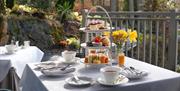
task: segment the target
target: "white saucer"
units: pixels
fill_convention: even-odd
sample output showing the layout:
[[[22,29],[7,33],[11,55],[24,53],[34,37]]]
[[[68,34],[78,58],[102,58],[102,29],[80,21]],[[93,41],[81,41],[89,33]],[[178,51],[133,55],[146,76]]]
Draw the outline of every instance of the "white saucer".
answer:
[[[76,57],[76,58],[70,61],[66,61],[65,58],[63,61],[62,59],[62,63],[70,64],[74,64],[78,62],[77,61],[81,58]]]
[[[70,64],[74,64],[77,63],[77,62],[73,60],[74,61],[67,61],[63,60],[62,63]]]
[[[72,77],[65,79],[66,83],[70,85],[77,86],[86,86],[91,85],[95,82],[94,81],[92,78],[83,76],[78,77],[79,79],[79,81],[76,81],[74,77]]]
[[[15,53],[16,52],[6,52],[5,55],[11,55]]]
[[[118,79],[113,83],[106,83],[102,77],[100,77],[96,80],[102,85],[109,86],[117,86],[118,85],[127,83],[129,80],[128,78],[122,75],[119,75]]]

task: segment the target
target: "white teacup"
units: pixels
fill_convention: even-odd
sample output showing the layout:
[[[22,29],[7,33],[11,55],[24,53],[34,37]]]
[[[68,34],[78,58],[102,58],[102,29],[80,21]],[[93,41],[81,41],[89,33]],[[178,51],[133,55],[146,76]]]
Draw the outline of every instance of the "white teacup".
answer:
[[[16,49],[16,45],[5,45],[7,52],[8,53],[14,53]]]
[[[104,78],[104,81],[109,84],[113,84],[118,77],[119,75],[119,71],[122,70],[118,67],[108,66],[105,67],[100,69],[100,71],[102,74]]]
[[[24,41],[24,47],[26,48],[30,46],[30,41]]]
[[[66,62],[70,62],[74,60],[76,55],[76,52],[74,51],[64,51],[63,53],[62,51],[62,56],[65,60]]]

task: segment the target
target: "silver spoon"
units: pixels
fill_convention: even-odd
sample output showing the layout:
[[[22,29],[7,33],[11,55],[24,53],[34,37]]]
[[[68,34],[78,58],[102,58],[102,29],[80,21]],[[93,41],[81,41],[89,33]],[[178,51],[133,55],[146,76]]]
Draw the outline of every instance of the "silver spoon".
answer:
[[[74,75],[74,80],[76,83],[80,85],[91,84],[91,82],[89,81],[84,80],[79,78],[78,76]]]
[[[75,74],[74,77],[75,81],[77,84],[80,80]]]

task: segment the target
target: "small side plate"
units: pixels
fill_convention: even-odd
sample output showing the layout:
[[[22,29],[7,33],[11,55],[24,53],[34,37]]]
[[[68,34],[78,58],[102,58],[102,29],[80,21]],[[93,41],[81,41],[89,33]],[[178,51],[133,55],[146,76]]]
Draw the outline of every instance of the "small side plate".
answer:
[[[73,86],[86,86],[91,85],[95,82],[94,81],[92,78],[83,76],[79,76],[78,79],[79,77],[79,81],[75,81],[77,80],[73,77],[72,77],[65,79],[66,83]]]

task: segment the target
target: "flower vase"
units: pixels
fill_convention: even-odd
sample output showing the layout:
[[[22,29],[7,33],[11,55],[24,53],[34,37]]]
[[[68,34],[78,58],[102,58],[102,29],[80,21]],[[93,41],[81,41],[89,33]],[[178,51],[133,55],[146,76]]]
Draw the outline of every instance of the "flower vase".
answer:
[[[122,48],[121,49],[117,49],[117,58],[118,64],[120,67],[124,66],[125,62],[125,55]]]

